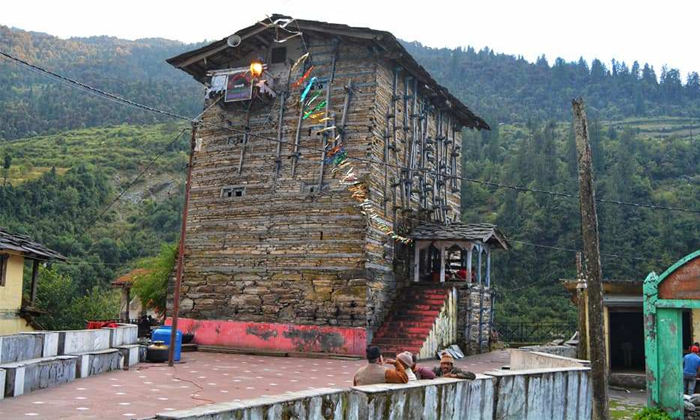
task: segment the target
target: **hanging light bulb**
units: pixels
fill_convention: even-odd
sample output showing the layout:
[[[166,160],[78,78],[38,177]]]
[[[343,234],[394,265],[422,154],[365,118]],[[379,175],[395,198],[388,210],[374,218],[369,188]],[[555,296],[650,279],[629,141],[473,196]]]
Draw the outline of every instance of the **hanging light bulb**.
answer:
[[[259,61],[253,61],[250,65],[250,72],[254,78],[257,78],[261,76],[263,72],[264,68],[263,64]]]

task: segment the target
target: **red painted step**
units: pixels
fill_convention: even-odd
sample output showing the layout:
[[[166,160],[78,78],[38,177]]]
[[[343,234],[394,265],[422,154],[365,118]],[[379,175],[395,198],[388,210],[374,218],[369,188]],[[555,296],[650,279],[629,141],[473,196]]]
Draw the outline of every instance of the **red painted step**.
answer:
[[[394,307],[387,316],[384,323],[375,334],[372,343],[380,347],[384,355],[393,356],[403,351],[419,352],[423,344],[430,333],[437,317],[442,309],[449,294],[450,289],[443,289],[438,287],[418,285],[414,285],[400,290],[398,299]]]

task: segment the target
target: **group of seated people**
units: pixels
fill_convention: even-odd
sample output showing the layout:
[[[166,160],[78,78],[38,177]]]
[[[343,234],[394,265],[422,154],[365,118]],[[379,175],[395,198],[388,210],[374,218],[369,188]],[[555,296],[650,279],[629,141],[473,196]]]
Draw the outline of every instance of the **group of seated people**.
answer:
[[[416,365],[417,356],[409,352],[399,353],[395,359],[384,359],[378,346],[370,346],[366,350],[367,365],[361,368],[354,377],[354,386],[387,383],[406,383],[410,381],[425,379],[432,379],[439,377],[465,379],[472,380],[476,378],[474,373],[466,371],[454,366],[454,358],[446,352],[441,355],[440,365],[432,369]],[[393,364],[393,368],[385,366]]]

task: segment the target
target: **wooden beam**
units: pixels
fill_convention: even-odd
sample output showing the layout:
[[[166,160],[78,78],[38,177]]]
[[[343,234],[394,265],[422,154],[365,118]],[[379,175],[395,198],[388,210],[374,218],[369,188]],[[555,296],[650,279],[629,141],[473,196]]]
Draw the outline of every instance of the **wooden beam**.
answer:
[[[223,44],[206,51],[205,51],[190,58],[181,63],[177,64],[177,68],[183,68],[187,67],[192,64],[202,60],[228,48],[230,48],[224,40]],[[246,34],[241,36],[241,40],[243,41],[262,32],[269,28],[262,26]]]
[[[414,251],[414,282],[419,282],[420,276],[420,249],[417,243],[415,243],[414,246],[415,250]]]
[[[591,151],[589,141],[587,119],[583,99],[572,100],[575,137],[577,153],[581,225],[586,276],[588,289],[588,309],[590,332],[590,354],[593,395],[593,420],[609,420],[607,364],[603,312],[604,314],[602,283],[602,274],[599,247],[599,234],[594,190]]]
[[[443,283],[445,282],[445,259],[446,255],[445,250],[445,246],[444,244],[440,244],[440,249],[439,247],[440,253],[440,282]]]
[[[30,302],[30,306],[34,306],[36,300],[37,292],[38,275],[39,267],[40,262],[37,260],[33,260],[32,271],[31,289]]]

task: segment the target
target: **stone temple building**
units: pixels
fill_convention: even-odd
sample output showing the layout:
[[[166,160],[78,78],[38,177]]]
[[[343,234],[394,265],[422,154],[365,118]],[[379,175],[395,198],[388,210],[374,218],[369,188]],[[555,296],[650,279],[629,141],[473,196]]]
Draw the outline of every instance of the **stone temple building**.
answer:
[[[214,43],[166,60],[205,85],[204,111],[195,129],[190,203],[188,210],[179,328],[194,332],[198,344],[288,351],[362,354],[369,343],[380,345],[387,351],[410,350],[429,358],[439,348],[456,343],[471,353],[487,350],[492,326],[491,249],[508,249],[508,242],[494,225],[461,223],[461,130],[490,127],[430,76],[389,32],[274,16]]]

